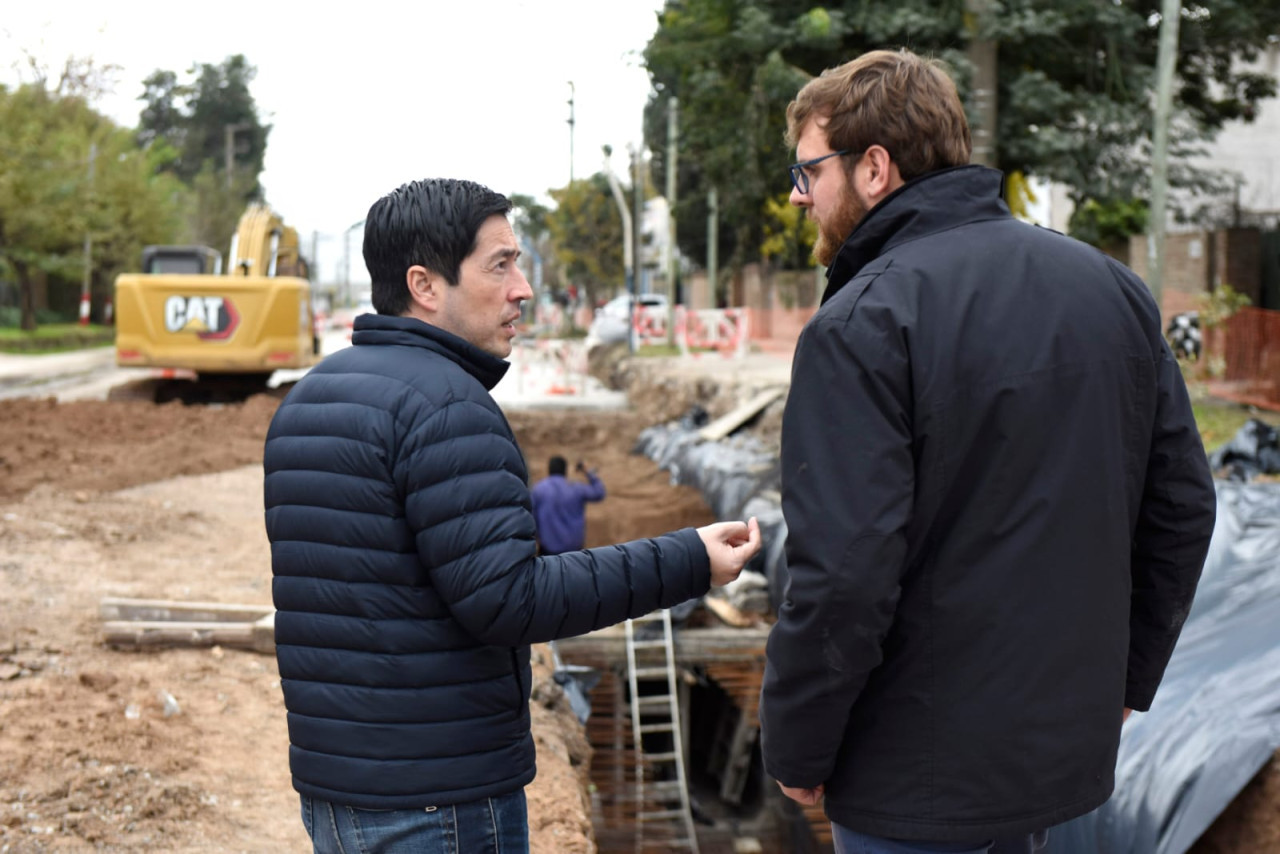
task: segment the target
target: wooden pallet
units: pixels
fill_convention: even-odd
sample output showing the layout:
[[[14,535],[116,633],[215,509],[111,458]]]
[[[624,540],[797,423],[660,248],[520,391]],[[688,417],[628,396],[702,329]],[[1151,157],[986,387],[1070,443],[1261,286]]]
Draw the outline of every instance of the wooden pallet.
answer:
[[[274,609],[269,606],[118,598],[108,597],[101,600],[100,607],[104,641],[110,646],[126,648],[190,647],[207,647],[218,646],[247,649],[262,653],[274,653]]]

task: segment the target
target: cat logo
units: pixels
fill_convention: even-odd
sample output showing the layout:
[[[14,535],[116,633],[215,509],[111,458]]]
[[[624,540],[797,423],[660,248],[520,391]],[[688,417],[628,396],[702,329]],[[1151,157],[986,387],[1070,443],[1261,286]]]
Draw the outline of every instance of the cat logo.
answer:
[[[240,317],[231,301],[222,297],[212,296],[186,296],[174,295],[165,300],[165,328],[170,332],[193,331],[201,340],[227,340],[239,325]]]

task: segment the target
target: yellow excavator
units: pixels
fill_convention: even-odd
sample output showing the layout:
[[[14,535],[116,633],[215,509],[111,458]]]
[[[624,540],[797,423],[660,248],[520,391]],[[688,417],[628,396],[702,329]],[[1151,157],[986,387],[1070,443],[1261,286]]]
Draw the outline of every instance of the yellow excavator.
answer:
[[[226,271],[219,252],[204,246],[147,246],[143,253],[141,273],[119,275],[115,281],[116,361],[119,366],[156,368],[153,396],[157,402],[178,398],[188,402],[234,400],[265,389],[275,370],[307,368],[321,358],[307,264],[300,253],[297,233],[266,205],[253,204],[244,212],[231,243]]]

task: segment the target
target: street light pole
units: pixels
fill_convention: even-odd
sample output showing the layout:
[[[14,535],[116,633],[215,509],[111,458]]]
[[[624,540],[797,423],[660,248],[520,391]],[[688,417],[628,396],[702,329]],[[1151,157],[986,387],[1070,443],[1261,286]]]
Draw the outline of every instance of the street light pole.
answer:
[[[612,170],[610,159],[612,148],[606,144],[602,149],[604,153],[604,171],[607,178],[622,221],[624,266],[627,292],[632,298],[631,303],[635,301],[633,237],[631,216],[621,187]],[[628,333],[629,351],[634,353],[635,347],[634,334]]]
[[[349,239],[352,232],[358,228],[363,228],[366,220],[363,219],[354,223],[345,230],[343,240],[343,264],[344,268],[343,275],[343,302],[349,304],[351,301],[350,260],[350,252]]]
[[[575,124],[574,107],[574,101],[575,87],[573,81],[567,81],[570,88],[570,96],[568,101],[569,111],[569,117],[567,121],[569,128],[569,183],[572,184],[574,179],[574,128]]]
[[[91,299],[92,243],[92,235],[90,227],[86,227],[83,250],[83,272],[81,297],[79,307],[79,325],[88,325],[90,319]],[[88,208],[92,211],[94,207],[94,177],[97,148],[96,142],[91,142],[88,157],[87,183],[88,187]]]
[[[1181,6],[1180,0],[1163,0],[1157,58],[1157,86],[1154,116],[1151,180],[1151,207],[1148,225],[1148,257],[1147,282],[1159,311],[1163,310],[1162,294],[1163,288],[1169,123],[1172,106],[1172,90],[1175,71]]]

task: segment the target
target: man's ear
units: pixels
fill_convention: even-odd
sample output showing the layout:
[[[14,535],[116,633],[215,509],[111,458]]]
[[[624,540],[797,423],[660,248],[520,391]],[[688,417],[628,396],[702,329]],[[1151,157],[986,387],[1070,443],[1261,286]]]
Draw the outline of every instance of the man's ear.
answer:
[[[871,145],[865,153],[865,162],[867,195],[875,203],[891,193],[903,184],[897,167],[886,148],[880,145]]]
[[[430,316],[440,309],[440,289],[447,284],[441,277],[422,265],[412,265],[406,272],[406,284],[410,299],[410,313],[424,312]]]

